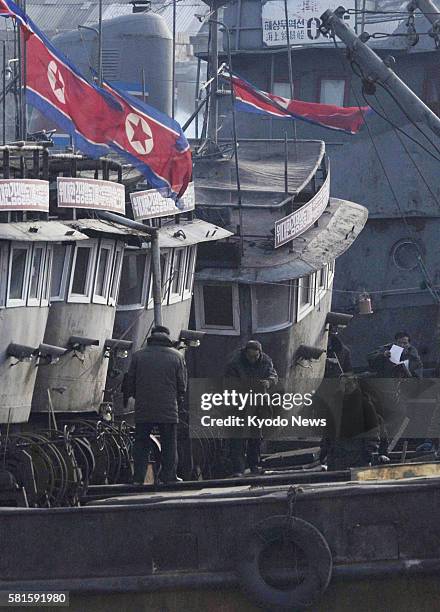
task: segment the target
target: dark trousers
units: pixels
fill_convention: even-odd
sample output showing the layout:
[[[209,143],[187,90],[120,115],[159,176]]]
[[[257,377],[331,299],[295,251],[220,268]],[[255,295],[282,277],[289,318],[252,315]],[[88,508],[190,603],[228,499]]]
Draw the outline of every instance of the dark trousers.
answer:
[[[140,422],[136,423],[135,436],[135,441],[133,453],[134,463],[134,482],[144,482],[146,474],[149,449],[150,449],[150,435],[153,427],[157,426],[160,434],[161,450],[161,480],[164,482],[176,480],[177,456],[177,423],[162,423]]]
[[[250,469],[258,467],[260,460],[260,454],[261,438],[252,438],[246,439],[239,438],[235,439],[230,439],[230,456],[232,464],[233,473],[243,473],[246,467],[246,462]]]

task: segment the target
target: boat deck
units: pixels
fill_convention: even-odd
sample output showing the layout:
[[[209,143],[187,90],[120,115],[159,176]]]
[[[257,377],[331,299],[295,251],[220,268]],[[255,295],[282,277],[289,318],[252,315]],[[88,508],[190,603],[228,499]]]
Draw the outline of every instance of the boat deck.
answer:
[[[288,195],[293,196],[299,194],[310,182],[320,166],[325,154],[325,144],[321,141],[289,141],[287,149],[288,168],[287,175],[288,190],[286,194],[285,161],[285,141],[240,141],[238,154],[239,162],[240,187],[242,198],[242,203],[263,206],[280,204]],[[204,206],[215,205],[232,206],[236,205],[237,191],[235,161],[233,157],[216,160],[209,158],[195,158],[195,181],[198,204]]]

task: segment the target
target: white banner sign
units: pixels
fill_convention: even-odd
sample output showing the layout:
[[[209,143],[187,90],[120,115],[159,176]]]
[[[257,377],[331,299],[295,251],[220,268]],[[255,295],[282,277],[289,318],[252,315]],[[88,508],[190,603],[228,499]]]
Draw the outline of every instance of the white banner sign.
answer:
[[[173,199],[164,197],[156,190],[149,190],[130,193],[131,201],[134,219],[138,221],[147,219],[156,218],[178,214],[189,211],[194,210],[195,206],[195,200],[194,183],[190,183],[183,197],[178,200],[177,206]]]
[[[49,182],[35,179],[0,179],[0,210],[5,211],[19,210],[26,211],[30,211],[49,212]]]
[[[329,170],[325,181],[320,189],[314,197],[308,202],[302,205],[300,209],[281,219],[275,223],[275,248],[279,247],[305,232],[308,229],[317,221],[324,211],[328,203],[330,194],[330,170]]]
[[[332,42],[320,33],[319,28],[321,24],[320,17],[327,9],[334,10],[342,4],[336,0],[287,0],[289,23],[289,36],[291,45],[301,45]],[[282,46],[287,44],[287,35],[285,15],[285,5],[283,0],[269,0],[262,4],[262,19],[263,43],[268,46]],[[344,22],[354,29],[355,21],[355,15],[344,15]],[[344,3],[344,9],[355,8],[354,0],[349,0]]]
[[[125,187],[121,184],[109,181],[92,179],[64,177],[57,177],[58,206],[62,208],[83,208],[101,210],[105,210],[125,215]]]

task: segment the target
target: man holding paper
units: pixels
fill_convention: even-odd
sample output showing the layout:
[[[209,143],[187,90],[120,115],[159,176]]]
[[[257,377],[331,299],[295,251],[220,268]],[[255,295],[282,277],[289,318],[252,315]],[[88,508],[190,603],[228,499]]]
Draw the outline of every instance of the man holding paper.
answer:
[[[405,331],[395,333],[394,343],[386,345],[369,354],[368,361],[371,368],[376,371],[379,377],[387,378],[390,377],[403,376],[421,378],[423,365],[417,350],[411,343],[409,334]]]

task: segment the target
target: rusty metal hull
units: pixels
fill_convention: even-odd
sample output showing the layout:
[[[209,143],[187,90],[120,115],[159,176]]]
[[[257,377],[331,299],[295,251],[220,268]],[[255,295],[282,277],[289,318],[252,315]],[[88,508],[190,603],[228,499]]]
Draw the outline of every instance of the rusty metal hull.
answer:
[[[37,348],[43,341],[49,309],[48,307],[24,307],[0,309],[0,336],[1,340],[0,361],[0,424],[27,422],[30,412],[33,392],[38,370],[34,361],[16,363],[18,359],[7,357],[7,348],[10,343],[17,343]]]
[[[80,412],[97,411],[102,401],[109,359],[104,358],[104,343],[107,338],[112,338],[115,310],[113,306],[94,304],[85,304],[59,302],[51,304],[44,341],[48,344],[67,348],[70,336],[82,336],[99,340],[99,345],[88,347],[82,355],[73,351],[67,353],[55,364],[39,369],[32,404],[32,412],[48,412],[48,400],[47,389],[51,391],[53,405],[55,412]]]
[[[235,571],[243,554],[247,535],[256,524],[273,515],[286,515],[289,486],[224,488],[219,490],[162,492],[114,499],[93,506],[66,509],[0,509],[0,538],[3,544],[0,561],[0,589],[66,589],[75,593],[143,593],[135,597],[156,609],[159,600],[171,610],[181,610],[187,596],[200,603],[206,600],[200,591],[209,592],[210,609],[221,609],[219,590],[225,591],[229,606],[224,609],[236,610],[243,598]],[[325,536],[333,558],[333,578],[328,590],[314,610],[349,610],[345,581],[362,582],[363,598],[377,597],[377,586],[369,579],[386,578],[391,585],[411,574],[427,575],[440,572],[440,525],[433,510],[440,503],[440,478],[417,478],[379,483],[324,483],[297,487],[293,505],[293,515],[312,523]],[[436,578],[420,591],[414,588],[411,597],[424,596],[424,603],[439,592]],[[337,608],[341,596],[347,603]],[[338,586],[339,578],[345,582],[340,590]],[[244,609],[256,610],[246,602]],[[388,607],[391,610],[407,608]]]

